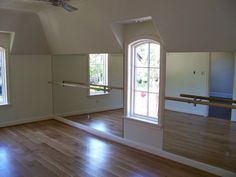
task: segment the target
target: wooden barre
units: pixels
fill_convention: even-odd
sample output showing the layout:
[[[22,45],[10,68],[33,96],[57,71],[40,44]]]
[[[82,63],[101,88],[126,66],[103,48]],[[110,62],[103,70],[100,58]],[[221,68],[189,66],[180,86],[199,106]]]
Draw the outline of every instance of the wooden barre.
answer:
[[[236,109],[236,106],[235,105],[231,105],[219,103],[213,103],[206,101],[200,101],[187,99],[183,98],[173,97],[166,96],[165,99],[165,100],[176,101],[181,102],[185,102],[191,104],[191,103],[194,104],[198,104],[211,106],[220,107],[231,109]]]
[[[47,83],[52,84],[53,84],[61,86],[73,87],[78,88],[92,89],[97,90],[105,91],[109,92],[113,89],[117,89],[122,90],[124,89],[120,87],[109,86],[103,85],[89,84],[74,82],[69,81],[55,82],[50,81]]]
[[[123,90],[124,88],[123,87],[111,86],[106,85],[94,84],[88,84],[80,82],[65,81],[63,81],[63,83],[74,84],[82,85],[87,86],[101,87],[106,88],[111,90],[114,89]]]
[[[65,87],[65,86],[68,87],[81,88],[88,89],[92,89],[97,90],[110,92],[111,89],[105,88],[100,88],[93,86],[89,86],[78,84],[65,83],[61,82],[52,82],[50,81],[47,83],[57,85]]]
[[[185,94],[180,94],[181,97],[190,98],[202,100],[217,101],[222,102],[229,103],[233,104],[231,103],[236,103],[236,100],[232,100],[223,98],[214,98],[202,96],[193,95]]]

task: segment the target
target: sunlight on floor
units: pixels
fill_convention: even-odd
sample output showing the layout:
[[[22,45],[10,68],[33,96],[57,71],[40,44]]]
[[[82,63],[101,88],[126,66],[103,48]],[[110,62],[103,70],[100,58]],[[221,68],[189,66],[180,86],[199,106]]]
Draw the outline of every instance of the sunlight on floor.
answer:
[[[12,165],[9,159],[10,159],[7,149],[3,147],[0,147],[0,168],[1,174],[5,174],[3,175],[7,177],[9,176],[9,177],[11,176],[13,171],[12,170]]]
[[[92,124],[92,126],[91,127],[95,129],[103,132],[107,132],[108,131],[105,123],[101,122],[97,123]]]

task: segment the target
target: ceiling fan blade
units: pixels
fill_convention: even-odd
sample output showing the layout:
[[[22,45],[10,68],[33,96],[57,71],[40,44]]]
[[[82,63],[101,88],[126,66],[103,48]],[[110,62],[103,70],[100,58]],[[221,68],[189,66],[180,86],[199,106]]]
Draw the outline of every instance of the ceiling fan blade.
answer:
[[[68,4],[69,3],[64,2],[63,4],[62,2],[62,7],[66,10],[70,12],[72,12],[77,10],[79,9],[75,7]]]

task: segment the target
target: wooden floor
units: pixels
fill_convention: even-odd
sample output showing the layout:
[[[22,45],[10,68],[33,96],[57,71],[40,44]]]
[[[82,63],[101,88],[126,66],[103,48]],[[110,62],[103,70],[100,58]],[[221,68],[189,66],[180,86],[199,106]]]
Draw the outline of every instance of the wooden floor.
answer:
[[[77,115],[71,116],[65,117],[65,118],[82,124],[101,131],[114,135],[121,137],[123,136],[123,120],[124,114],[123,109],[119,109],[115,110],[105,111],[102,112],[94,113],[87,115],[89,114]]]
[[[226,169],[232,171],[236,172],[236,124],[226,120],[211,118],[206,118],[204,117],[181,113],[176,112],[166,111],[164,123],[164,132],[163,149],[169,152],[202,162],[206,163]],[[122,127],[123,112],[123,108],[118,110],[107,111],[96,113],[90,114],[90,117],[88,119],[88,115],[82,115],[66,117],[67,119],[83,124],[101,131],[122,137],[123,131]]]
[[[168,177],[203,177],[214,176],[209,174],[181,164],[146,153],[121,145],[100,139],[78,129],[69,126],[54,120],[40,122],[5,128],[0,128],[0,177],[54,177],[58,176],[63,177],[73,177],[78,176],[85,177],[89,176],[94,177],[113,177],[117,176],[126,177]]]
[[[164,150],[183,156],[199,161],[223,168],[231,171],[236,172],[236,122],[231,122],[231,121],[213,118],[209,118],[176,112],[167,111],[165,112],[164,129],[164,139],[163,146]]]

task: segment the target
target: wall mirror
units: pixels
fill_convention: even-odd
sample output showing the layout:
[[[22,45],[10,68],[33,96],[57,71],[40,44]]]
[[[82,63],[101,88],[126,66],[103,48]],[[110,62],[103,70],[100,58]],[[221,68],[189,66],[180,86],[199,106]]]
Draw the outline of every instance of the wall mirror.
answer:
[[[195,53],[167,53],[166,72],[166,94],[164,128],[164,136],[163,149],[170,152],[196,160],[202,162],[210,164],[226,169],[236,171],[235,163],[236,161],[236,141],[234,137],[236,130],[236,84],[236,61],[235,52],[197,52]]]
[[[73,122],[116,136],[123,137],[123,54],[115,54],[100,53],[96,54],[72,55],[57,55],[53,56],[53,90],[54,112],[55,114]]]

